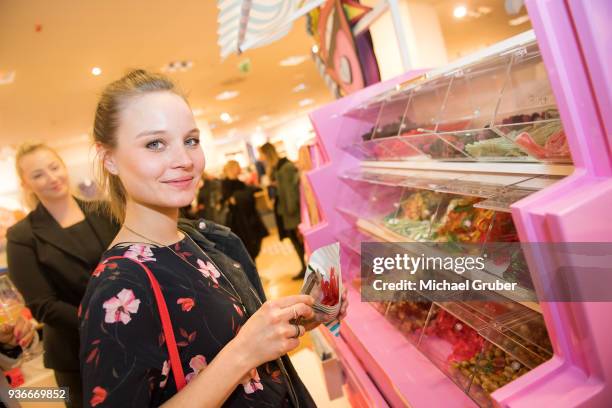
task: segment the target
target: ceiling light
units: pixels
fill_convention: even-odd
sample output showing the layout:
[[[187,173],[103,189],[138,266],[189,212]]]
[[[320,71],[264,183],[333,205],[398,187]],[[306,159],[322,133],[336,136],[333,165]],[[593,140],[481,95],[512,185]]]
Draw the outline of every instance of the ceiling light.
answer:
[[[306,90],[307,88],[306,84],[302,83],[300,83],[292,89],[292,92],[296,93],[299,92]]]
[[[232,120],[230,113],[224,112],[222,114],[221,112],[220,119],[225,123],[230,123]]]
[[[7,72],[0,72],[0,85],[4,85],[9,84],[13,82],[15,78],[15,71],[11,71]]]
[[[509,20],[509,25],[513,26],[517,26],[525,23],[529,21],[530,20],[528,15],[525,15]]]
[[[455,18],[460,19],[466,16],[467,14],[467,10],[466,6],[462,5],[461,5],[454,8],[453,14]]]
[[[184,72],[192,68],[193,66],[193,62],[189,60],[185,60],[181,61],[172,61],[161,68],[162,72],[168,72],[172,73],[177,71]]]
[[[316,45],[313,45],[311,49],[313,54],[318,54],[319,50],[319,49],[318,45],[314,44]]]
[[[302,100],[298,102],[300,107],[304,107],[310,105],[314,103],[314,100],[309,98],[305,99]]]
[[[233,99],[239,95],[239,91],[224,91],[216,96],[215,99],[220,101]]]
[[[99,76],[102,72],[101,68],[97,67],[93,67],[91,71],[92,75],[97,76]]]
[[[299,56],[292,56],[284,59],[280,61],[280,65],[285,67],[292,66],[296,66],[302,63],[308,59],[310,57],[303,55]]]

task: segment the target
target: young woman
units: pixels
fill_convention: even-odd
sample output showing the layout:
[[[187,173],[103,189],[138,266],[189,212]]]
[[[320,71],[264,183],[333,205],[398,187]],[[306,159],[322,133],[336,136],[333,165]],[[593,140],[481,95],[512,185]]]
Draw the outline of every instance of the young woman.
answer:
[[[260,189],[247,185],[238,178],[241,172],[240,164],[234,160],[229,160],[224,167],[225,179],[223,179],[221,187],[222,193],[221,202],[229,208],[226,224],[244,243],[249,254],[254,261],[260,251],[263,238],[268,235],[268,231],[263,222],[260,215],[257,211],[255,202],[254,193]]]
[[[313,317],[311,296],[297,295],[261,303],[263,292],[254,267],[240,240],[226,228],[203,222],[178,229],[178,209],[192,200],[204,165],[204,156],[199,143],[199,133],[189,106],[167,78],[138,70],[109,85],[104,92],[98,105],[94,126],[94,134],[105,176],[103,184],[110,194],[113,213],[122,222],[122,228],[94,272],[81,307],[81,359],[84,387],[84,401],[92,407],[146,407],[150,406],[203,407],[229,406],[236,407],[312,407],[314,403],[284,354],[299,345],[299,338],[310,327],[297,324]],[[172,346],[160,316],[148,273],[159,283],[180,357],[179,364],[170,363]],[[182,371],[185,375],[186,386],[179,392]]]
[[[68,406],[81,407],[81,377],[79,371],[79,342],[77,308],[84,294],[91,272],[97,264],[102,254],[117,232],[118,226],[108,218],[91,211],[85,203],[73,197],[70,192],[68,172],[60,156],[51,148],[43,144],[24,144],[18,150],[16,156],[16,166],[27,201],[33,210],[24,218],[7,231],[7,258],[10,278],[21,293],[36,319],[43,323],[44,365],[54,370],[57,383],[70,389],[71,401]]]
[[[302,270],[292,279],[299,280],[304,279],[306,267],[304,257],[305,253],[304,246],[299,235],[298,226],[301,222],[299,185],[300,179],[299,172],[296,166],[285,157],[280,157],[277,152],[275,147],[270,143],[266,143],[259,148],[260,156],[267,165],[271,180],[272,186],[276,188],[276,196],[274,200],[274,211],[279,237],[281,240],[287,236],[290,240],[301,262]]]

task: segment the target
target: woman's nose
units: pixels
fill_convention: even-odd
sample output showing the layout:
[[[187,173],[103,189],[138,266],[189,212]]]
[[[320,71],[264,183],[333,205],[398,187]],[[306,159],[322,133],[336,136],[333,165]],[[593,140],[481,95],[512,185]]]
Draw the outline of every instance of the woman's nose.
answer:
[[[193,166],[193,161],[186,147],[180,147],[176,149],[174,154],[173,161],[173,168],[189,168]]]

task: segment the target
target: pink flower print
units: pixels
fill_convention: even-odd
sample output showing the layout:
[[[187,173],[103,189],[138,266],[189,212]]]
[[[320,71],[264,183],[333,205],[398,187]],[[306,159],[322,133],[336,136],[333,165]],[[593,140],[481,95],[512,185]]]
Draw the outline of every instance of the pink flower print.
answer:
[[[99,263],[93,272],[92,275],[93,277],[97,277],[104,271],[106,266],[104,263]]]
[[[259,376],[256,368],[253,368],[249,374],[248,378],[244,381],[242,383],[245,393],[250,394],[254,393],[258,390],[263,390],[263,386],[260,381],[260,377]]]
[[[170,363],[171,362],[166,360],[163,365],[161,374],[162,378],[162,380],[159,385],[161,389],[165,387],[169,377],[170,367],[171,367]]]
[[[153,257],[153,253],[149,245],[141,244],[132,244],[124,254],[124,256],[135,260],[141,262],[152,261],[156,261],[156,258]]]
[[[207,363],[205,357],[202,355],[196,355],[191,359],[189,364],[193,371],[186,376],[185,379],[188,384],[199,372],[203,370],[207,367]]]
[[[116,296],[104,302],[103,307],[106,311],[105,319],[105,323],[115,323],[121,321],[124,325],[130,322],[131,319],[130,314],[137,313],[140,304],[140,300],[135,298],[133,291],[129,289],[122,289]]]
[[[217,286],[218,284],[217,278],[221,277],[220,276],[220,273],[217,269],[211,262],[207,261],[208,262],[203,262],[203,261],[199,259],[197,260],[198,268],[202,274],[206,277],[211,279]]]
[[[95,269],[94,270],[92,274],[93,277],[99,277],[100,274],[104,272],[107,268],[111,270],[115,269],[117,268],[117,264],[113,262],[114,263],[108,263],[102,262],[104,263],[99,263]]]
[[[185,312],[189,312],[193,307],[195,303],[193,299],[191,298],[180,298],[177,300],[177,304],[181,305],[181,309]]]

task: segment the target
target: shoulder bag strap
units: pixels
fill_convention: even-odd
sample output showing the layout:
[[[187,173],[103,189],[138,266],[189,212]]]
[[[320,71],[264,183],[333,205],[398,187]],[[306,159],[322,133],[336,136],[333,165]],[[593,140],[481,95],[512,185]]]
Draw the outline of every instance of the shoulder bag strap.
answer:
[[[166,303],[158,282],[150,269],[142,263],[134,259],[122,256],[113,256],[106,259],[106,261],[117,259],[129,259],[142,267],[146,273],[151,284],[158,308],[170,360],[171,367],[174,377],[178,392],[186,385],[185,377],[177,346],[175,337],[170,318]]]

